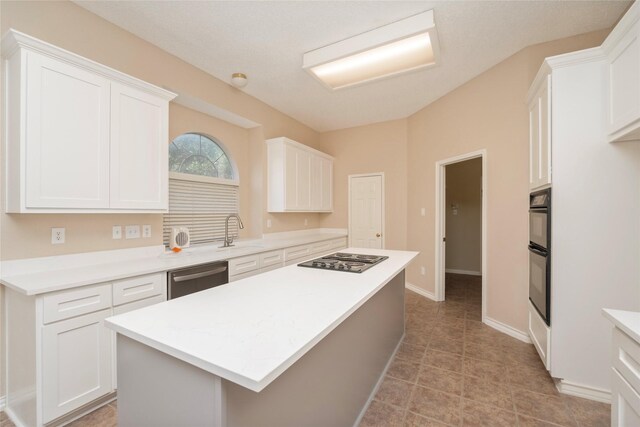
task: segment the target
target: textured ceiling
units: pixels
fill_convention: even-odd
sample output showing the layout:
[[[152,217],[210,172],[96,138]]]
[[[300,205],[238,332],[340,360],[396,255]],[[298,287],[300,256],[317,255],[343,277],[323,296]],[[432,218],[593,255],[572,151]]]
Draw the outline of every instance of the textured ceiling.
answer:
[[[252,1],[76,1],[79,5],[217,77],[228,82],[233,72],[244,72],[250,80],[245,92],[319,131],[323,131],[406,117],[525,47],[534,44],[610,27],[618,20],[628,5],[628,1],[356,1]],[[301,69],[302,55],[306,52],[429,9],[434,9],[440,44],[441,66],[334,92],[327,89]]]

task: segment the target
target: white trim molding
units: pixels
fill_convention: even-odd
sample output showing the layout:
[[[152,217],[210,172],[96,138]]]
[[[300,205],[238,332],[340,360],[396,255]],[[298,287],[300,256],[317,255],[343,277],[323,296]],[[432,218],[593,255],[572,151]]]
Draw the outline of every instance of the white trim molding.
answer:
[[[405,282],[405,288],[422,296],[432,300],[437,301],[435,297],[435,294],[408,282]]]
[[[487,316],[484,316],[483,323],[497,330],[498,331],[506,334],[523,342],[531,344],[532,342],[528,334],[513,327],[497,320],[491,318]]]
[[[465,275],[482,276],[482,274],[480,271],[476,271],[457,269],[445,269],[445,273],[448,273]]]
[[[437,161],[435,165],[435,243],[435,266],[434,270],[435,278],[435,301],[441,301],[445,300],[445,275],[446,269],[445,265],[446,251],[443,245],[443,240],[446,233],[445,220],[446,166],[468,160],[480,158],[482,162],[482,190],[481,247],[482,295],[482,321],[486,318],[488,276],[487,271],[487,214],[488,196],[487,149],[482,149]]]
[[[3,411],[5,409],[6,403],[6,397],[4,396],[0,396],[0,411]]]
[[[556,387],[560,393],[592,400],[605,403],[612,403],[612,396],[611,391],[576,383],[562,379],[560,380],[556,380]]]

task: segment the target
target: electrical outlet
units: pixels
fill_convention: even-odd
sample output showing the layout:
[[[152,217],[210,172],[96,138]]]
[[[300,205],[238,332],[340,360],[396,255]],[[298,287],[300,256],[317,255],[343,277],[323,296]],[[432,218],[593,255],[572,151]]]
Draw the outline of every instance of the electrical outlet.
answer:
[[[426,208],[422,207],[424,208],[421,208],[421,216],[426,216]]]
[[[112,239],[121,239],[122,237],[122,226],[116,225],[112,227]]]
[[[267,219],[266,224],[267,228],[271,228],[272,226],[272,221],[271,219]]]
[[[143,225],[142,228],[142,237],[145,238],[150,238],[151,236],[151,225]]]
[[[426,275],[426,268],[423,266],[421,266],[420,272],[421,270],[421,275]]]
[[[65,228],[52,228],[51,231],[51,243],[54,244],[64,244],[65,242]]]
[[[308,224],[308,220],[306,217],[304,220],[304,226],[307,226]]]
[[[130,225],[125,227],[125,238],[128,239],[135,239],[140,238],[140,226],[138,225]]]

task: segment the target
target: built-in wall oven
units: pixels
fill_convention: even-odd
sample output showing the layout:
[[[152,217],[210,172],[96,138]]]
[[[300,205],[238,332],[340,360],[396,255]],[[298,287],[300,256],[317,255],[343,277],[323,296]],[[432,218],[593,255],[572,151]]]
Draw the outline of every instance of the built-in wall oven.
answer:
[[[550,277],[551,220],[551,188],[530,193],[529,226],[529,298],[531,302],[546,323],[550,326]]]
[[[222,261],[205,264],[202,264],[177,270],[170,271],[168,274],[167,289],[167,295],[168,299],[173,299],[193,293],[228,283],[228,261]]]

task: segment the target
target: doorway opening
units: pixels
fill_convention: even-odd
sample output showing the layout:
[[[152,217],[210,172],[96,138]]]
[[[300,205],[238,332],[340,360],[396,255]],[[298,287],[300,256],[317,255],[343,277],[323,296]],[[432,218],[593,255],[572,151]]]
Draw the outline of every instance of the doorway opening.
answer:
[[[385,249],[385,226],[384,173],[379,173],[348,175],[348,182],[349,191],[348,221],[349,227],[348,232],[349,246],[352,247]]]
[[[486,204],[487,193],[486,182],[486,151],[483,150],[436,162],[436,260],[435,264],[436,300],[441,301],[460,302],[464,305],[468,318],[479,321],[484,321],[486,314]]]

